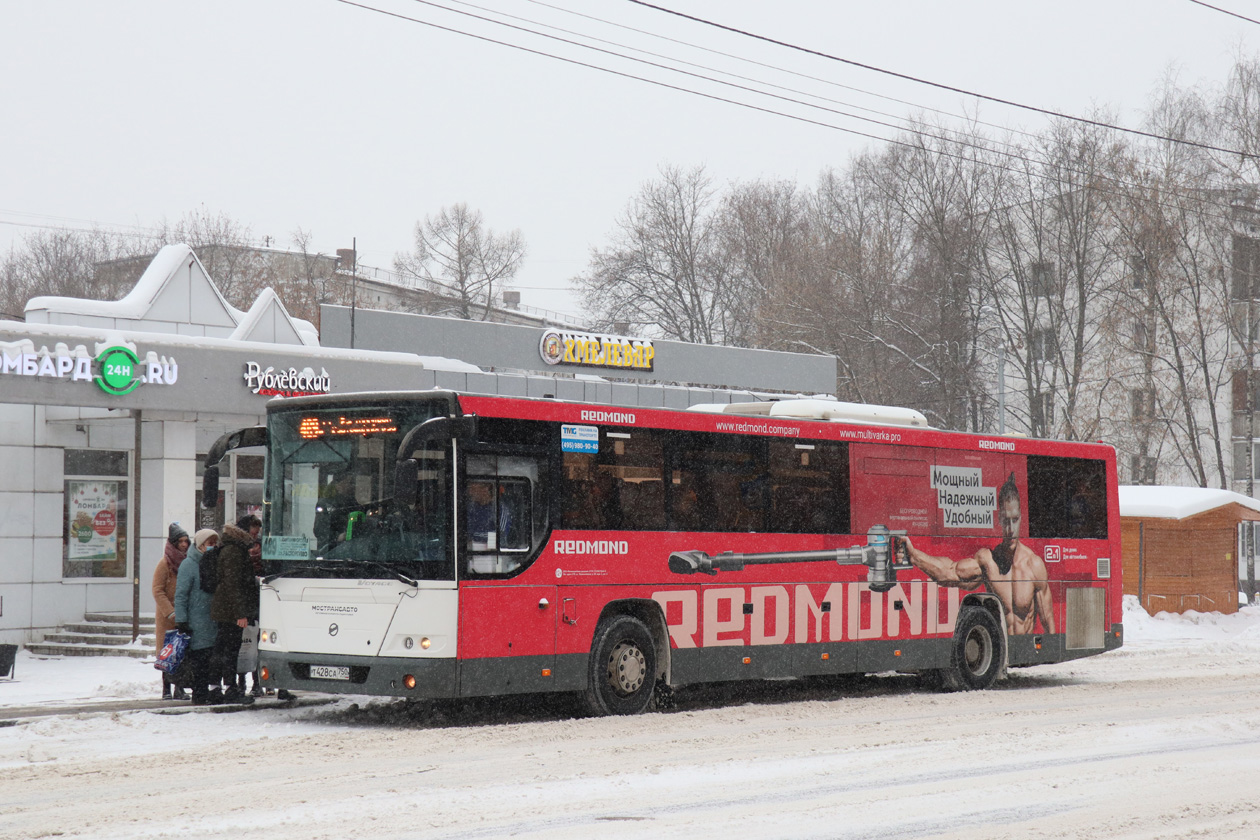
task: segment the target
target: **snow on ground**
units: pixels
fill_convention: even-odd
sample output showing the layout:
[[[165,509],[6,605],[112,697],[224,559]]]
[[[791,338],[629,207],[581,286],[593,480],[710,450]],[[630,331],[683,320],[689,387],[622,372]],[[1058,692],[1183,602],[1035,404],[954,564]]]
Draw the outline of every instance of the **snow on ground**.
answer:
[[[151,658],[144,660],[116,657],[43,657],[21,650],[18,654],[14,680],[0,679],[0,717],[4,708],[36,705],[71,706],[94,701],[159,698],[161,690],[160,674],[153,667]],[[1165,648],[1182,648],[1223,643],[1260,647],[1260,606],[1241,607],[1235,614],[1188,612],[1181,614],[1162,612],[1150,617],[1139,605],[1135,596],[1124,596],[1125,647],[1119,653],[1136,653]]]
[[[290,839],[321,838],[668,837],[969,838],[1260,838],[1260,813],[1250,781],[1260,769],[1260,606],[1230,614],[1147,615],[1126,598],[1124,649],[1103,656],[1015,671],[991,691],[938,695],[901,676],[870,679],[839,687],[767,683],[699,688],[681,698],[677,711],[634,718],[579,719],[562,701],[476,702],[411,717],[393,703],[354,697],[312,708],[256,708],[239,713],[94,712],[31,719],[0,730],[0,837]],[[156,698],[161,684],[150,662],[119,659],[41,659],[23,653],[13,682],[0,679],[0,721],[5,707]]]
[[[111,656],[87,657],[57,657],[37,656],[23,649],[18,651],[13,680],[0,678],[0,708],[40,705],[73,705],[93,701],[158,698],[161,692],[160,673],[153,666],[152,656],[146,660]]]
[[[72,748],[77,756],[141,755],[187,745],[299,732],[305,727],[325,734],[342,719],[363,723],[388,723],[398,716],[390,711],[394,702],[386,698],[338,697],[329,708],[257,709],[245,714],[162,714],[188,708],[183,702],[136,714],[108,711],[42,718],[0,732],[0,768],[14,761],[55,760],[58,753]],[[1260,606],[1244,607],[1232,615],[1199,612],[1146,614],[1134,596],[1125,596],[1125,647],[1107,656],[1112,666],[1099,670],[1091,659],[1013,672],[1011,681],[1018,683],[1053,668],[1071,678],[1085,681],[1142,679],[1147,676],[1146,659],[1160,652],[1186,655],[1185,669],[1195,669],[1197,653],[1226,646],[1251,652],[1250,656],[1237,656],[1238,668],[1252,673],[1260,669]],[[115,657],[45,657],[22,650],[18,655],[13,680],[0,679],[0,720],[6,708],[37,706],[68,709],[107,701],[156,700],[161,692],[160,675],[149,660]],[[29,751],[5,749],[15,740],[29,744]]]

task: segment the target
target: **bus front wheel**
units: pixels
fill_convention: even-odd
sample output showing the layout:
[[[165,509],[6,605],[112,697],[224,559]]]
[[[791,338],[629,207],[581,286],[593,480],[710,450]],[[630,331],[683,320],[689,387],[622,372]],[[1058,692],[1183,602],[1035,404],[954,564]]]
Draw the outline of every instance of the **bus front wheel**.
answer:
[[[631,616],[620,615],[607,618],[597,627],[592,647],[585,700],[589,711],[596,715],[628,715],[643,712],[650,703],[656,681],[656,651],[650,631],[640,620]]]
[[[996,618],[986,608],[968,605],[959,612],[951,647],[951,665],[940,673],[945,690],[981,690],[990,687],[1001,673],[1004,666],[1004,640],[1002,628]]]

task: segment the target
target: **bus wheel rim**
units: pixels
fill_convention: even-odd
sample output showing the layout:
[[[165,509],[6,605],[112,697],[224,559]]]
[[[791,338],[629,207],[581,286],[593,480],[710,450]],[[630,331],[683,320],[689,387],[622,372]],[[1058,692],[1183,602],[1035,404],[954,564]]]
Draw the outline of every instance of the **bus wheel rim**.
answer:
[[[647,669],[644,655],[637,645],[630,642],[621,642],[614,647],[609,656],[607,672],[609,684],[618,695],[627,696],[637,692],[645,681]]]
[[[992,654],[992,644],[988,634],[981,627],[973,627],[964,640],[964,663],[969,672],[976,675],[984,674],[991,664]]]

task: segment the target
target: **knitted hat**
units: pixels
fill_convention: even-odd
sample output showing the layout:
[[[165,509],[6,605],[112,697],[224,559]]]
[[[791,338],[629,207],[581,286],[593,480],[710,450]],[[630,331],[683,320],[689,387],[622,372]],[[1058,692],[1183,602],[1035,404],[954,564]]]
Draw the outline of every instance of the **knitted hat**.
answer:
[[[168,536],[167,541],[172,545],[176,545],[181,538],[188,538],[188,533],[176,522],[172,522],[168,528]]]
[[[211,538],[218,538],[218,533],[211,529],[201,529],[196,532],[193,540],[196,547],[200,550],[204,548],[206,542]]]

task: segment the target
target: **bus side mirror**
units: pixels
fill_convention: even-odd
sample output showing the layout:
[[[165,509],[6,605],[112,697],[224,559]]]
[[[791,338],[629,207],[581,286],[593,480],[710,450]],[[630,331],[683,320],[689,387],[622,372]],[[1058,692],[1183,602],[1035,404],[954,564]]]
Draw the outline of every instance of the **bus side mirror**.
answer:
[[[219,475],[219,466],[207,466],[204,471],[203,476],[202,501],[202,507],[206,509],[214,509],[217,505],[218,501]]]
[[[404,506],[411,507],[417,502],[419,473],[418,462],[414,459],[407,459],[396,462],[394,473],[394,498],[397,503]]]
[[[260,446],[266,446],[268,442],[268,432],[266,426],[256,426],[237,430],[223,435],[214,442],[209,449],[205,458],[205,467],[203,475],[202,502],[203,508],[210,509],[217,507],[220,471],[218,465],[229,451],[240,448]]]

